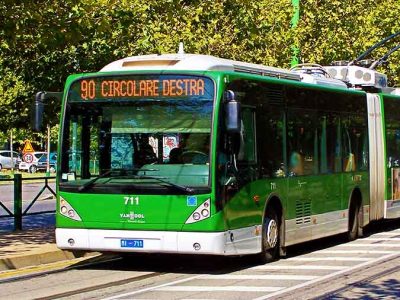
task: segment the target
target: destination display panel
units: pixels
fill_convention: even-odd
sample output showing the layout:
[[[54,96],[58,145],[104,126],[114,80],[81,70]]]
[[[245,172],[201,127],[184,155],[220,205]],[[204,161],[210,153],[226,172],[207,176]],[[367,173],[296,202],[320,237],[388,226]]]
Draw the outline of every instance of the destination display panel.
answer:
[[[69,97],[69,101],[91,101],[109,99],[107,100],[130,98],[184,98],[197,97],[209,99],[213,97],[214,91],[214,85],[212,80],[206,77],[182,75],[125,75],[126,76],[104,77],[95,77],[83,78],[74,82],[70,88]]]

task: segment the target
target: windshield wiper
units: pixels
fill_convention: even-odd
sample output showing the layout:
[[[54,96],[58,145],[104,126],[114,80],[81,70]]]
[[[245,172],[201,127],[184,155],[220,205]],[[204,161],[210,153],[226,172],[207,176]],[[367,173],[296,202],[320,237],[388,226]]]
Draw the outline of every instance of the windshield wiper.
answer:
[[[163,179],[163,178],[153,176],[141,175],[120,175],[122,174],[115,176],[111,176],[114,178],[123,178],[146,179],[151,179],[156,180],[176,189],[184,192],[189,194],[193,194],[194,193],[194,189],[189,187],[173,183]],[[94,183],[100,179],[105,177],[113,172],[118,171],[123,172],[129,170],[121,169],[110,169],[98,176],[90,180],[78,187],[78,191],[80,192],[84,191],[90,187],[93,186]],[[132,169],[128,171],[157,171],[157,169]]]
[[[156,169],[109,169],[109,170],[90,180],[78,187],[78,191],[80,192],[84,191],[88,188],[90,187],[98,180],[105,177],[113,172],[119,171],[120,173],[130,171],[159,171]],[[118,175],[119,178],[122,175]]]
[[[98,180],[108,175],[113,171],[115,170],[111,169],[92,179],[78,187],[78,191],[80,192],[84,191],[91,186]]]
[[[151,179],[156,180],[163,183],[167,184],[168,186],[176,188],[176,189],[184,192],[189,194],[193,194],[194,193],[194,189],[189,187],[173,183],[163,179],[164,178],[159,177],[142,175],[133,175],[132,177],[136,179]],[[131,177],[130,175],[129,177]]]

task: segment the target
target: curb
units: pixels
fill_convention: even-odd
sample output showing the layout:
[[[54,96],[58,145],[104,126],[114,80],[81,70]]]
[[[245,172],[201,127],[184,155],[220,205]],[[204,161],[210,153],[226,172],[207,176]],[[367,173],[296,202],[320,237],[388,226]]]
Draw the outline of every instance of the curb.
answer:
[[[70,260],[83,257],[89,257],[94,256],[99,254],[96,252],[79,252],[75,253],[70,251],[62,250],[54,250],[54,251],[32,254],[17,256],[7,257],[0,259],[0,271],[14,270],[17,269],[28,267],[38,266],[39,265],[52,263],[60,261]]]

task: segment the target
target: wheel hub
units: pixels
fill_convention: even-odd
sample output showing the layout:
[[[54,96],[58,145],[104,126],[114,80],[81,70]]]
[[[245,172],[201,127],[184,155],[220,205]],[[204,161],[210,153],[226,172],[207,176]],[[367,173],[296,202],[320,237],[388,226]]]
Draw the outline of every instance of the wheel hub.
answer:
[[[268,245],[270,248],[274,248],[276,246],[278,238],[278,228],[277,224],[275,220],[271,219],[268,224],[267,228],[266,237],[266,241]]]

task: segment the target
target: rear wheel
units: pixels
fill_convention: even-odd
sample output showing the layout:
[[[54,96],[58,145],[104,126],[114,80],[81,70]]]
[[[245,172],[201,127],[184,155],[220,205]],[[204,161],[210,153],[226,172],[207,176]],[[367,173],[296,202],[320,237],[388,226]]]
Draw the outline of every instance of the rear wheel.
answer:
[[[280,239],[279,232],[280,232],[278,216],[274,208],[268,208],[264,219],[262,233],[262,251],[260,255],[260,261],[263,263],[267,263],[272,261],[278,258]]]
[[[0,164],[0,172],[2,169],[2,164]]]

